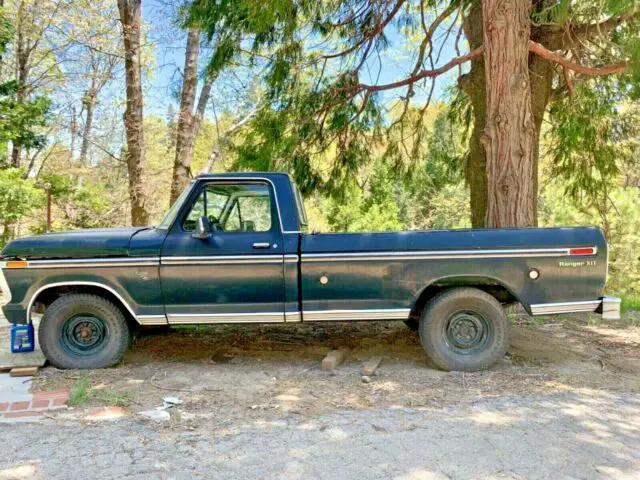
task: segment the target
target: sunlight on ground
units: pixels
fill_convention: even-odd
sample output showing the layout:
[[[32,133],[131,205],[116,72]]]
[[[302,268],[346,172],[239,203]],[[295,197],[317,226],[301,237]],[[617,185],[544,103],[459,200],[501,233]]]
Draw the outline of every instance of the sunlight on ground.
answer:
[[[469,418],[469,420],[478,424],[485,425],[508,425],[514,423],[518,420],[511,416],[496,412],[490,411],[483,411],[472,414]]]
[[[439,472],[433,472],[417,468],[409,470],[406,475],[399,476],[394,478],[394,480],[445,480],[451,478]]]
[[[35,477],[37,470],[37,466],[32,464],[28,464],[26,465],[21,465],[9,468],[9,469],[0,470],[0,479],[4,480],[5,479],[17,480],[24,479],[31,479]]]

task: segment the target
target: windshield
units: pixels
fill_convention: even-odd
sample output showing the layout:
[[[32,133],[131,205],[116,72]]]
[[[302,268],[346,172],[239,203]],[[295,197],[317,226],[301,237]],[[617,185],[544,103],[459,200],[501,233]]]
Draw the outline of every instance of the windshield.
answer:
[[[187,197],[194,183],[193,180],[183,191],[178,198],[170,208],[161,222],[161,223],[156,226],[156,228],[161,229],[166,229],[170,228]]]

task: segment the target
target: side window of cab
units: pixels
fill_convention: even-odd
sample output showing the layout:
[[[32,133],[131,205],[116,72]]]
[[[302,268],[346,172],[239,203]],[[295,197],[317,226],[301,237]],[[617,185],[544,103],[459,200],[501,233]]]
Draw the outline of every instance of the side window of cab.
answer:
[[[203,216],[207,217],[212,228],[219,232],[266,232],[272,229],[272,208],[271,193],[268,185],[261,183],[211,183],[206,185],[198,195],[184,221],[182,226],[184,231],[194,231],[197,220]]]

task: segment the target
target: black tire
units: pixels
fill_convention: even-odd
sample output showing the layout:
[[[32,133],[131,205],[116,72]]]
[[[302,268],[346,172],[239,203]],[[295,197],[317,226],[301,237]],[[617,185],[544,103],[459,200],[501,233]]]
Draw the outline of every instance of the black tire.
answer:
[[[511,324],[502,306],[493,296],[479,289],[463,287],[451,289],[440,293],[429,301],[422,312],[419,330],[420,338],[423,348],[434,363],[444,371],[475,371],[487,368],[503,356],[509,347],[511,339]]]
[[[97,295],[87,294],[69,294],[58,298],[46,309],[39,326],[39,342],[44,355],[52,365],[64,369],[93,369],[113,366],[120,361],[129,344],[131,338],[130,331],[122,311],[110,301]]]
[[[404,320],[403,322],[410,330],[418,332],[417,331],[419,330],[419,326],[420,322],[419,319],[413,318],[409,318],[408,320]]]

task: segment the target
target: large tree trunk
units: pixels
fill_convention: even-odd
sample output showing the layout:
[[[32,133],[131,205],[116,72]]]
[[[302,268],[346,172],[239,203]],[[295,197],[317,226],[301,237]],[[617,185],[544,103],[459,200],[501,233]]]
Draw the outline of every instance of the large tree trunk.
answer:
[[[180,110],[177,129],[176,150],[170,199],[170,203],[173,204],[187,184],[189,179],[192,156],[191,130],[197,86],[197,64],[199,52],[200,32],[196,29],[188,29],[184,70],[180,106]]]
[[[474,119],[469,144],[469,151],[465,171],[470,190],[471,221],[473,228],[484,228],[488,193],[485,149],[480,142],[485,128],[485,82],[484,61],[482,57],[472,61],[470,72],[461,78],[459,84],[469,98],[473,109]],[[533,198],[533,216],[537,219],[538,163],[541,126],[550,98],[554,68],[553,64],[535,55],[529,54],[529,69],[532,109],[535,131],[531,179],[535,194]],[[472,50],[483,44],[482,9],[481,0],[473,1],[463,24],[464,32]],[[533,29],[531,36],[532,40],[543,44],[554,50],[561,48],[561,38],[557,35],[546,35],[544,29]],[[544,7],[543,2],[533,2],[533,9],[538,10]]]
[[[480,141],[484,130],[485,118],[485,77],[483,56],[471,61],[471,67],[470,72],[460,78],[459,85],[469,98],[472,107],[474,122],[472,126],[472,133],[469,140],[469,148],[465,171],[466,180],[470,188],[470,199],[471,223],[474,228],[484,228],[487,204],[487,177],[485,151]],[[463,30],[472,50],[480,47],[483,43],[482,12],[482,5],[480,1],[473,1],[468,13],[463,22]]]
[[[531,93],[528,69],[531,3],[520,0],[483,0],[484,52],[486,87],[486,104],[485,127],[481,141],[485,148],[487,165],[488,193],[486,219],[486,227],[505,227],[532,226],[536,224],[535,209],[535,198],[537,193],[532,182],[534,167],[534,142],[536,134],[531,105]]]
[[[144,137],[143,122],[143,98],[141,80],[140,45],[141,0],[118,0],[118,5],[123,31],[123,37],[125,56],[126,95],[127,99],[124,121],[127,141],[126,158],[129,180],[129,192],[131,204],[131,217],[132,225],[137,226],[149,225],[149,214],[146,204],[146,195],[143,184]]]
[[[207,75],[200,93],[194,116],[192,112],[197,88],[197,65],[199,45],[199,30],[191,29],[188,33],[185,61],[185,70],[181,98],[180,113],[178,123],[176,143],[176,150],[171,191],[170,202],[172,204],[188,184],[191,174],[191,166],[193,158],[193,149],[208,102],[215,77]]]

